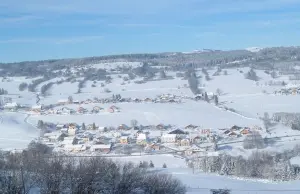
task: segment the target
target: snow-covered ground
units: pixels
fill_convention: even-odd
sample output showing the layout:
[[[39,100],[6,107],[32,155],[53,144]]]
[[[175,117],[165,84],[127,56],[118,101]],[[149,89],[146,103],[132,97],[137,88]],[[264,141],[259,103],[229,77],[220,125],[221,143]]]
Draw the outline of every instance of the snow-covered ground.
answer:
[[[24,114],[18,113],[6,113],[4,114],[0,112],[0,149],[6,150],[17,149],[23,149],[27,147],[30,142],[34,139],[38,137],[39,133],[35,127],[31,125],[26,122],[27,118],[28,117]]]
[[[236,178],[198,172],[193,173],[193,170],[187,167],[184,159],[170,155],[159,155],[157,156],[133,156],[127,157],[113,158],[113,160],[121,162],[132,162],[136,164],[140,164],[140,161],[145,161],[149,163],[152,161],[155,167],[154,171],[170,174],[177,178],[183,182],[183,184],[187,186],[188,194],[195,194],[197,193],[210,194],[210,189],[231,189],[233,194],[259,194],[282,193],[287,193],[298,194],[300,191],[300,181],[283,182],[277,183],[265,180],[254,180],[240,179]],[[167,168],[163,170],[162,166],[165,162]]]

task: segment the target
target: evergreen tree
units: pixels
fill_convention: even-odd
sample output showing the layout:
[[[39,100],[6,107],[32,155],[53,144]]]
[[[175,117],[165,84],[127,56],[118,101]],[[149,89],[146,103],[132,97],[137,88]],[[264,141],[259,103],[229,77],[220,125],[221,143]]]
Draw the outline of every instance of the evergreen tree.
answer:
[[[92,128],[94,130],[96,130],[96,126],[95,123],[93,123]]]
[[[44,125],[43,121],[41,120],[39,120],[37,126],[38,129],[42,129]]]
[[[205,101],[209,102],[208,96],[206,91],[204,94],[204,97]]]
[[[214,99],[215,105],[218,105],[219,101],[218,103],[218,96],[216,95],[214,95]]]
[[[167,168],[167,166],[164,162],[163,167],[163,168]]]
[[[154,165],[151,159],[149,166],[150,168],[154,168]]]
[[[83,130],[87,130],[86,129],[85,123],[82,123],[81,129]]]

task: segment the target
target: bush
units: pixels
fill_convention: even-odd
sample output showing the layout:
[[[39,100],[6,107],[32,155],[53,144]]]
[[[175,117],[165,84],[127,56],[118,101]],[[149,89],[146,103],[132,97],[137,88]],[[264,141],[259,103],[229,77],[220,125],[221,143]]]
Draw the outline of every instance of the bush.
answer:
[[[24,91],[28,86],[28,84],[24,82],[20,84],[19,87],[19,91]]]

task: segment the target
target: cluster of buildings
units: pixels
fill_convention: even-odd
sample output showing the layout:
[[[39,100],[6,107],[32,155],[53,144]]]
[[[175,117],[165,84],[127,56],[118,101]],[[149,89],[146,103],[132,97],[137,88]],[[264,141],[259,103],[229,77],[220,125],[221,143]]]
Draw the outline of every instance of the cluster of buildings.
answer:
[[[75,109],[69,107],[55,108],[50,108],[45,110],[39,109],[33,109],[30,111],[34,111],[36,113],[40,113],[46,115],[52,114],[65,115],[84,114],[96,114],[102,112],[107,112],[111,113],[120,112],[120,108],[114,105],[111,106],[107,108],[104,108],[99,106],[95,106],[91,109],[90,110],[81,106]]]
[[[289,95],[296,95],[300,94],[300,86],[296,87],[290,87],[282,88],[281,90],[277,91],[274,92],[274,94]]]
[[[175,128],[174,126],[161,124],[148,126],[140,126],[130,127],[124,124],[114,127],[99,127],[94,124],[86,125],[78,125],[74,123],[69,124],[60,124],[56,125],[52,124],[47,124],[49,132],[44,134],[41,138],[41,141],[48,145],[52,145],[61,151],[72,152],[84,152],[82,151],[95,152],[106,154],[111,152],[113,153],[121,147],[128,146],[142,148],[143,153],[144,152],[162,151],[162,148],[174,151],[180,151],[186,154],[193,154],[194,152],[209,151],[209,150],[214,151],[216,148],[217,136],[209,130],[199,130],[199,127],[193,125],[189,125],[182,129]]]
[[[224,138],[229,137],[236,138],[241,137],[246,135],[251,134],[252,131],[263,131],[263,129],[262,128],[258,126],[248,127],[240,127],[235,125],[230,128],[219,129],[220,132],[221,130],[220,136],[222,136]]]

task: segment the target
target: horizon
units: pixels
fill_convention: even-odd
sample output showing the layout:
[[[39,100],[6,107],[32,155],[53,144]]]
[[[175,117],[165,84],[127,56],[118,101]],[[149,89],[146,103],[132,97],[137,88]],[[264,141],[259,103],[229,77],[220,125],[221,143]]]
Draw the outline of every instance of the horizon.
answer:
[[[37,0],[32,0],[25,3],[19,0],[14,0],[7,2],[0,2],[1,13],[0,18],[0,62],[7,63],[26,61],[36,61],[53,59],[80,58],[96,56],[102,56],[143,53],[184,52],[191,52],[200,48],[209,48],[215,50],[238,50],[256,46],[261,48],[300,45],[300,41],[297,35],[300,31],[299,27],[300,19],[300,0],[255,0],[250,2],[230,0],[216,0],[212,2],[208,0],[192,0],[188,2],[180,0],[171,0],[144,2],[135,0],[121,1],[114,0],[107,2],[101,2],[93,0],[87,3],[81,0],[75,2],[68,0],[62,2],[58,0],[41,2]]]

